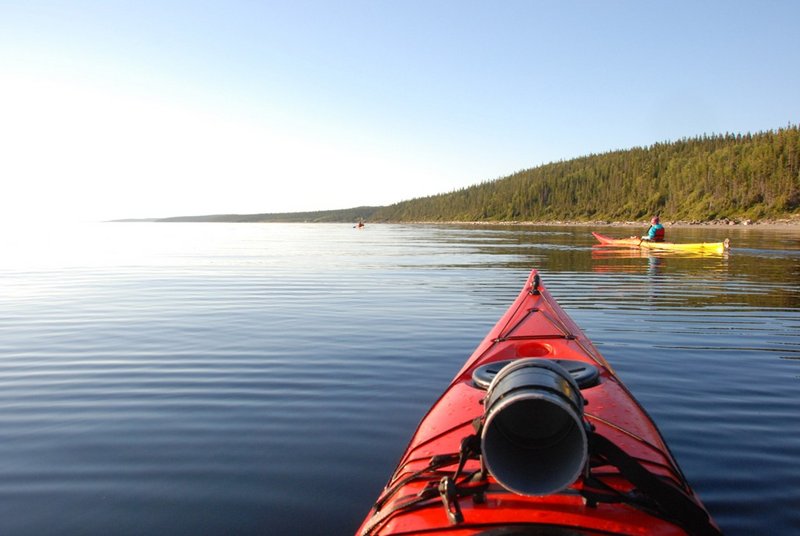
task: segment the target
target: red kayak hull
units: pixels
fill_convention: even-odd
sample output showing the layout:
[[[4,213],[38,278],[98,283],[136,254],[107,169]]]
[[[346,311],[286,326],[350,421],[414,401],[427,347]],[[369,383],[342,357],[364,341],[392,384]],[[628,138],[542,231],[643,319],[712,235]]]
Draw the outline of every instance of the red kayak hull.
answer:
[[[590,341],[539,282],[537,272],[533,271],[519,296],[481,343],[421,421],[387,486],[359,529],[358,534],[476,534],[490,529],[507,530],[520,527],[574,530],[590,534],[686,534],[685,528],[646,511],[623,503],[593,504],[580,494],[588,486],[582,476],[561,492],[543,496],[522,495],[506,490],[490,474],[485,480],[487,488],[481,502],[464,497],[457,501],[463,519],[456,522],[449,516],[443,500],[437,496],[423,501],[427,489],[435,485],[441,476],[456,469],[457,460],[426,473],[433,456],[458,453],[463,439],[474,433],[474,422],[482,416],[486,391],[477,387],[472,376],[476,369],[488,363],[528,358],[580,361],[594,366],[600,372],[596,384],[580,391],[586,402],[585,417],[594,429],[634,458],[650,472],[680,488],[704,511],[703,507],[686,481],[655,424]],[[624,493],[635,487],[614,467],[599,467],[604,485]],[[482,466],[479,460],[468,460],[463,470],[479,472]]]

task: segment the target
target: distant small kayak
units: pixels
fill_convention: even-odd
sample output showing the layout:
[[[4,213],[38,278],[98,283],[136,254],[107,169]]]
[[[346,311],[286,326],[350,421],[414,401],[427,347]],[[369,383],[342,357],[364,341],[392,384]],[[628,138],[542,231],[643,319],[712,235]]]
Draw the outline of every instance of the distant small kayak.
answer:
[[[654,250],[677,251],[702,252],[711,253],[722,253],[729,249],[730,245],[729,238],[722,242],[706,243],[685,243],[657,242],[645,240],[638,237],[622,238],[612,238],[592,231],[592,235],[604,246],[624,246],[637,247]]]

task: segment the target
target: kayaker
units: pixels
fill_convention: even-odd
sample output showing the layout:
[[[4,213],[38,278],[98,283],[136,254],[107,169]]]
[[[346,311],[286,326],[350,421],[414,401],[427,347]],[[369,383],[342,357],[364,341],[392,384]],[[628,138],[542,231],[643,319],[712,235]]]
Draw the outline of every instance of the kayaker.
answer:
[[[644,240],[652,241],[657,242],[663,242],[665,238],[665,228],[660,223],[659,216],[654,216],[651,220],[651,225],[648,231],[647,235],[640,237]]]

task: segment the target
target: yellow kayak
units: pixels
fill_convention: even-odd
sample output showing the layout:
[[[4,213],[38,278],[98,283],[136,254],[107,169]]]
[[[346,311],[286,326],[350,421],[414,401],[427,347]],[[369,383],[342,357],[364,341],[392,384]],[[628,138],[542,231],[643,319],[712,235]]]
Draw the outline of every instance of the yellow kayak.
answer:
[[[723,253],[730,248],[730,242],[727,238],[724,242],[704,243],[685,243],[657,242],[644,240],[639,237],[635,237],[618,239],[608,237],[592,231],[592,235],[604,246],[625,246],[638,247],[646,249],[673,251],[702,252],[707,253]]]

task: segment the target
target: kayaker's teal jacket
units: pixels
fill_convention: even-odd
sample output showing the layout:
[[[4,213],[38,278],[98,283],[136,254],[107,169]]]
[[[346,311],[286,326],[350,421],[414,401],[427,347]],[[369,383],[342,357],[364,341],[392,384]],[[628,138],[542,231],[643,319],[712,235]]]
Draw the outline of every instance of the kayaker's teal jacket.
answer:
[[[665,235],[665,231],[664,226],[658,223],[651,226],[648,232],[648,239],[652,241],[660,242],[664,241]]]

